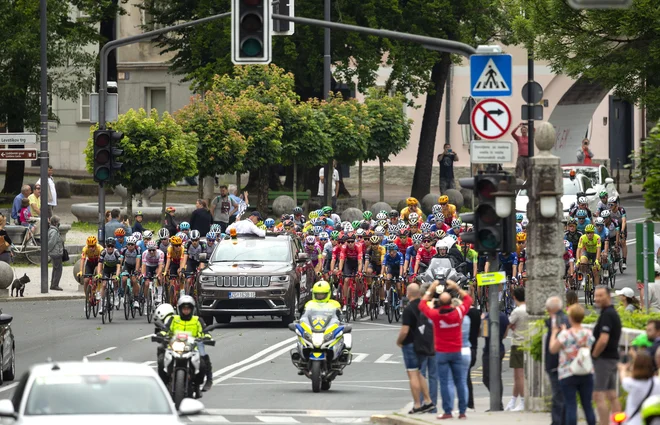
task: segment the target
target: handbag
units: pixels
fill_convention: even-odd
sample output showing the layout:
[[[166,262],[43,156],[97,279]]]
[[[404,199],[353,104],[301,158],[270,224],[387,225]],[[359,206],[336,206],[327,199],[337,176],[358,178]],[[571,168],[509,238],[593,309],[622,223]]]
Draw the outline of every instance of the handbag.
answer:
[[[66,262],[70,260],[70,257],[67,249],[63,247],[62,260],[64,262]]]
[[[590,347],[580,347],[577,355],[571,362],[569,366],[569,370],[572,375],[582,376],[587,375],[592,373],[593,367],[593,363],[591,355]]]

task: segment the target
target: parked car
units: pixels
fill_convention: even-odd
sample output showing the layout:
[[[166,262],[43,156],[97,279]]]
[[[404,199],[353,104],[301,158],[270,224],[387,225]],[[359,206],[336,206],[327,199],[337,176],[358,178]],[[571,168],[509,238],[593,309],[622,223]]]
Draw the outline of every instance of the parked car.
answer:
[[[9,314],[3,314],[0,309],[0,386],[6,381],[10,381],[14,380],[16,367],[15,350],[15,341],[11,326],[13,316]]]
[[[182,424],[179,416],[190,416],[201,412],[205,406],[197,400],[184,399],[177,412],[164,384],[155,371],[149,366],[137,363],[101,361],[95,362],[84,361],[76,362],[49,363],[32,366],[22,377],[11,399],[0,400],[0,418],[9,417],[15,419],[14,424],[20,425],[65,423],[70,425],[105,424],[120,422],[124,425],[158,423],[159,425]]]
[[[596,211],[599,199],[595,190],[592,186],[591,181],[587,176],[580,174],[575,174],[574,178],[566,175],[563,178],[563,194],[561,197],[562,209],[566,217],[570,208],[577,200],[578,194],[587,197],[589,207],[592,211]],[[528,198],[526,189],[521,189],[516,196],[516,212],[520,212],[526,215],[527,209]]]
[[[315,271],[299,239],[288,235],[269,235],[262,237],[247,235],[239,235],[237,239],[221,241],[208,259],[208,266],[201,271],[197,281],[198,291],[199,314],[209,325],[214,318],[219,323],[229,323],[232,316],[279,316],[286,325],[296,320],[296,314],[302,311],[305,302],[311,299],[311,288],[315,281]]]
[[[608,192],[608,196],[614,196],[618,198],[619,196],[614,179],[610,175],[609,170],[604,165],[600,164],[589,165],[581,164],[566,164],[561,166],[565,176],[570,175],[570,170],[575,170],[576,173],[584,175],[589,178],[593,187],[597,194],[604,190]]]

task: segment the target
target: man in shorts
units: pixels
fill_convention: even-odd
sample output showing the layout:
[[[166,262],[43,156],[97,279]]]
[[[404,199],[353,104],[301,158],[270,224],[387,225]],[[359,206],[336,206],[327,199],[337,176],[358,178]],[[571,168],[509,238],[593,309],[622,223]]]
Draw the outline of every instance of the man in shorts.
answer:
[[[622,327],[620,318],[612,303],[609,289],[605,286],[598,286],[595,292],[595,305],[602,310],[593,330],[593,335],[596,341],[592,348],[592,353],[594,369],[594,388],[593,397],[596,404],[600,425],[609,425],[610,412],[620,412],[621,408],[617,395],[617,366],[619,359],[618,347]]]
[[[523,287],[516,287],[513,291],[513,296],[516,307],[511,313],[509,319],[509,329],[512,333],[510,360],[509,366],[513,371],[514,376],[513,393],[511,399],[504,410],[519,411],[524,410],[524,353],[520,346],[525,342],[525,337],[528,327],[528,315],[525,302],[525,291]]]

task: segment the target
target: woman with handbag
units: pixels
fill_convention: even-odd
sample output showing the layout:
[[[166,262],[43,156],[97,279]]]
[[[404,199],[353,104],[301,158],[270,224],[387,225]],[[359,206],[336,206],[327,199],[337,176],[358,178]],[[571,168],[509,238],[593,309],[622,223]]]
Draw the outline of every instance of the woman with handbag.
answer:
[[[660,378],[654,375],[654,368],[653,361],[649,353],[645,350],[637,351],[631,350],[630,355],[632,356],[631,363],[618,363],[620,381],[624,390],[628,392],[625,411],[626,417],[625,421],[626,425],[642,425],[640,410],[645,400],[654,395],[660,395]]]
[[[63,261],[68,261],[68,254],[65,249],[59,230],[60,222],[60,218],[54,214],[50,219],[50,226],[48,232],[48,253],[51,259],[53,267],[52,268],[52,278],[50,288],[51,290],[62,291],[62,289],[59,285],[63,268]]]
[[[565,405],[566,425],[577,425],[577,394],[579,393],[586,420],[588,425],[596,425],[596,420],[592,404],[592,394],[594,385],[593,374],[593,365],[591,357],[591,348],[595,340],[590,329],[585,328],[581,326],[585,313],[584,308],[576,303],[569,308],[568,313],[570,328],[565,325],[557,326],[553,317],[553,327],[551,335],[549,351],[553,354],[559,353],[559,361],[558,374],[560,387],[564,395]]]

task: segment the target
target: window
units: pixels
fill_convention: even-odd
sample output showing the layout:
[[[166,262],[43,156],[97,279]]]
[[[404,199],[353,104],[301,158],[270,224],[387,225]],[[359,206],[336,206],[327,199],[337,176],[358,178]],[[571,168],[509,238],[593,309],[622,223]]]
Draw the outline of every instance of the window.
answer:
[[[140,9],[141,17],[141,24],[145,32],[156,30],[164,27],[163,25],[158,23],[154,22],[153,17],[149,12],[144,9]]]
[[[609,179],[609,173],[606,167],[602,166],[600,167],[601,173],[601,184],[605,184],[605,181],[608,177]]]
[[[80,121],[90,121],[90,106],[89,102],[90,98],[88,93],[84,93],[79,96],[80,117]]]
[[[167,110],[167,105],[166,88],[146,88],[146,110],[150,111],[155,108],[159,113],[161,113]]]
[[[77,12],[77,18],[88,18],[91,16],[84,11],[79,9],[78,9]]]

